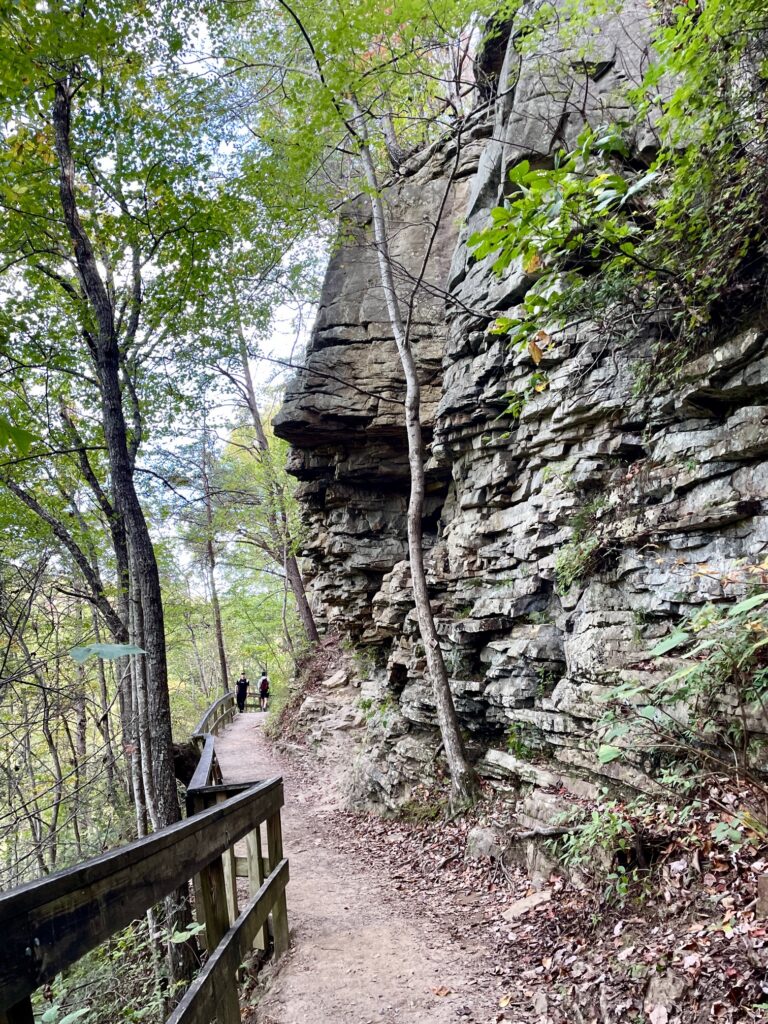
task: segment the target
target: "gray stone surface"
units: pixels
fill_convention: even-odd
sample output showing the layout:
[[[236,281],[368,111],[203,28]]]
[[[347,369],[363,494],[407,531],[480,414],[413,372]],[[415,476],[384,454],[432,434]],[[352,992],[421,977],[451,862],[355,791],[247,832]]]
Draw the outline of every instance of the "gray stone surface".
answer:
[[[560,333],[543,358],[551,386],[527,404],[518,420],[500,419],[510,391],[521,391],[532,369],[530,360],[487,331],[496,311],[517,305],[532,281],[515,266],[501,279],[469,252],[465,241],[500,200],[507,170],[522,157],[547,163],[556,148],[573,143],[587,119],[594,126],[622,114],[619,85],[637,78],[647,60],[642,2],[604,18],[585,51],[557,52],[545,37],[539,57],[520,57],[510,39],[495,98],[462,159],[427,275],[429,284],[414,307],[414,348],[422,377],[429,492],[425,528],[431,593],[457,708],[480,768],[494,783],[518,792],[532,821],[538,799],[544,819],[551,801],[594,795],[596,785],[619,783],[655,793],[653,770],[638,747],[625,761],[601,765],[595,755],[602,697],[618,680],[649,679],[660,669],[648,661],[648,650],[687,611],[727,596],[715,576],[738,560],[765,557],[768,533],[768,334],[755,326],[725,335],[714,349],[688,362],[677,385],[645,396],[636,385],[654,345],[655,329],[624,337],[620,309],[609,337],[599,325],[583,323]],[[362,199],[346,209],[345,236],[329,266],[316,327],[302,372],[291,383],[275,430],[293,444],[292,471],[298,478],[308,533],[304,561],[319,622],[340,631],[365,665],[363,691],[390,708],[369,720],[365,748],[355,768],[353,800],[393,806],[437,772],[440,758],[434,706],[412,604],[406,541],[408,473],[401,401],[403,388],[372,252],[368,209]],[[407,298],[452,161],[451,151],[438,153],[416,173],[391,187],[387,200],[402,297]],[[556,566],[577,534],[585,508],[595,557],[566,594],[556,593]],[[638,132],[633,141],[636,159],[649,159],[653,133]]]

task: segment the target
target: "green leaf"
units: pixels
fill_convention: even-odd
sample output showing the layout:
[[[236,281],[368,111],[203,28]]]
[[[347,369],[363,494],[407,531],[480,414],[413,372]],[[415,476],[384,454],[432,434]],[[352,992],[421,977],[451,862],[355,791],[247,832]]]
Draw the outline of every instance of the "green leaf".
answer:
[[[20,454],[24,455],[28,454],[32,443],[35,439],[35,435],[27,430],[15,425],[5,417],[0,417],[0,446],[10,445],[17,449]]]
[[[728,617],[734,617],[752,609],[768,601],[768,592],[754,595],[740,602],[728,611]]]
[[[645,720],[652,721],[656,719],[657,715],[657,708],[652,705],[646,705],[639,709],[638,715]]]
[[[72,1012],[64,1016],[58,1024],[74,1024],[75,1021],[79,1020],[92,1011],[89,1007],[85,1007]]]
[[[509,180],[517,184],[521,184],[530,170],[530,164],[528,160],[523,160],[509,171]]]
[[[60,1004],[54,1004],[43,1013],[41,1018],[42,1024],[53,1024],[57,1019],[60,1008]]]
[[[69,654],[77,664],[83,664],[92,657],[97,657],[107,660],[114,660],[128,655],[145,654],[145,650],[133,644],[114,644],[98,643],[89,645],[71,648]]]
[[[688,677],[695,673],[700,672],[703,664],[695,663],[693,665],[689,665],[678,670],[668,677],[664,682],[674,682]]]
[[[628,734],[629,730],[629,725],[622,723],[615,725],[607,731],[604,737],[604,746],[607,747],[611,742]]]
[[[691,635],[684,631],[674,631],[672,634],[661,641],[651,650],[650,655],[653,657],[658,657],[677,647],[691,640]]]
[[[623,755],[623,751],[615,746],[605,744],[600,746],[597,753],[598,759],[601,764],[607,764],[617,759]]]
[[[204,925],[199,923],[193,923],[186,929],[181,931],[175,930],[172,933],[170,941],[175,944],[180,944],[185,942],[202,931],[204,931]]]

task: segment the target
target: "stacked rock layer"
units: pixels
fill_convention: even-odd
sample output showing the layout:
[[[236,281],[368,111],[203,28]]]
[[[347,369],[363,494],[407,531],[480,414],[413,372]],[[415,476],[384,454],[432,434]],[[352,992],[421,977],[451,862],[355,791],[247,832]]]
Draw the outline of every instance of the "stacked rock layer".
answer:
[[[672,385],[660,388],[646,378],[657,332],[615,314],[600,323],[580,323],[554,336],[539,367],[550,380],[546,390],[531,393],[518,418],[504,416],[509,394],[525,392],[532,368],[530,358],[487,330],[497,315],[518,305],[533,281],[516,265],[502,278],[473,257],[466,241],[502,200],[508,170],[523,158],[545,164],[556,150],[573,144],[584,126],[625,119],[621,88],[640,79],[649,59],[642,5],[604,19],[585,60],[577,39],[567,51],[545,40],[538,55],[520,56],[512,26],[489,50],[483,71],[493,94],[460,134],[417,168],[405,166],[386,195],[392,250],[403,301],[408,301],[445,194],[447,200],[413,313],[412,341],[423,383],[422,412],[427,443],[428,499],[424,525],[431,593],[459,715],[482,770],[491,777],[587,794],[610,778],[639,789],[653,789],[654,768],[639,755],[602,765],[596,757],[596,726],[606,711],[600,697],[622,680],[646,679],[660,670],[647,653],[691,609],[735,595],[718,578],[739,560],[760,560],[768,542],[768,334],[759,327],[724,334],[717,347],[688,364]],[[356,774],[356,798],[393,805],[436,769],[439,738],[410,592],[405,517],[409,482],[402,402],[403,381],[379,283],[367,203],[361,199],[347,208],[340,243],[330,263],[304,368],[290,383],[275,431],[293,444],[291,471],[298,477],[307,526],[304,563],[319,623],[340,633],[357,655],[364,708],[376,708]],[[655,140],[651,129],[631,140],[637,161],[652,159]]]

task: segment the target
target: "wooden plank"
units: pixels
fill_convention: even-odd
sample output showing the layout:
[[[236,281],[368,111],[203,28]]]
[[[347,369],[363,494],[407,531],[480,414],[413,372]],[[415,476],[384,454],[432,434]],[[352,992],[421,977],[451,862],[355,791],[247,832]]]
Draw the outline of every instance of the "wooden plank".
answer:
[[[210,723],[217,718],[222,708],[228,706],[233,710],[235,706],[235,695],[232,691],[219,698],[211,704],[203,715],[193,731],[193,737],[200,734],[211,733]]]
[[[235,922],[239,914],[237,894],[237,881],[234,850],[231,848],[223,852],[222,856],[228,913],[229,925]]]
[[[192,879],[193,883],[195,914],[197,922],[205,926],[206,922],[205,915],[205,906],[206,900],[202,880],[200,874],[195,874]],[[197,795],[188,791],[186,799],[188,816],[191,816],[204,810],[207,806],[205,797]],[[207,939],[203,939],[203,944],[208,950]]]
[[[283,803],[282,781],[278,777],[141,840],[45,878],[0,895],[0,935],[13,936],[0,957],[0,1011],[14,1005],[36,989],[190,879],[262,821],[278,812]]]
[[[288,860],[282,860],[274,871],[249,901],[235,923],[228,931],[165,1024],[209,1024],[215,1016],[221,1024],[237,1024],[231,1018],[221,1013],[223,993],[236,991],[235,982],[235,972],[250,951],[257,933],[262,929],[276,900],[284,896],[289,877]]]
[[[222,853],[223,872],[226,894],[226,902],[228,913],[228,921],[227,926],[234,924],[238,917],[237,884],[234,847],[235,846],[231,846]],[[225,798],[219,797],[220,801]]]
[[[247,865],[249,881],[249,891],[251,896],[255,895],[263,884],[265,877],[261,844],[261,829],[260,825],[246,835],[247,857]],[[256,942],[259,949],[266,950],[269,946],[269,936],[266,924],[258,932]]]
[[[289,930],[285,892],[284,891],[276,898],[272,914],[275,954],[275,958],[279,959],[289,949]],[[283,858],[282,836],[280,812],[278,811],[267,818],[267,838],[269,865],[278,865]]]
[[[203,749],[194,773],[187,790],[188,797],[194,791],[199,790],[209,785],[211,781],[211,775],[215,758],[214,735],[206,734]]]
[[[251,781],[236,783],[224,783],[212,785],[207,785],[188,789],[188,793],[197,796],[214,798],[209,800],[209,804],[216,802],[215,798],[217,798],[222,795],[227,798],[250,789],[263,780],[255,780]]]
[[[221,858],[217,858],[204,868],[198,876],[200,891],[202,899],[203,921],[205,926],[206,948],[209,952],[215,950],[230,926],[225,879]]]

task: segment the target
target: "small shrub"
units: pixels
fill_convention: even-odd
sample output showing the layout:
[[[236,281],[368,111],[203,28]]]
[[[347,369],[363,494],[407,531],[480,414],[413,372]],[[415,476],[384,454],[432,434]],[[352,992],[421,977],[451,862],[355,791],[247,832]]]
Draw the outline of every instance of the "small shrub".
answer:
[[[535,752],[525,741],[523,731],[520,725],[516,723],[512,723],[508,730],[506,738],[506,748],[509,753],[523,760],[531,760],[535,756]]]
[[[583,538],[574,539],[563,546],[557,553],[555,562],[556,588],[559,594],[565,594],[573,585],[591,572],[599,544],[598,538],[592,533]]]

